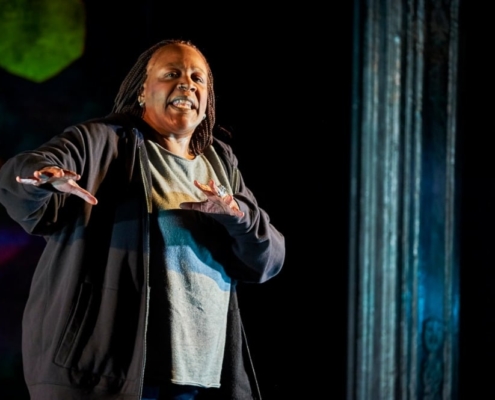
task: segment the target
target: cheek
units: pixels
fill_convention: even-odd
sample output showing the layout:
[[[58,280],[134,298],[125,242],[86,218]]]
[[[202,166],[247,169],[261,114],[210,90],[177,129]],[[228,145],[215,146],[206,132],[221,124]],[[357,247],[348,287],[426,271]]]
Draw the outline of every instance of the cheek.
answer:
[[[163,91],[151,89],[148,94],[148,96],[153,100],[151,101],[157,102],[161,101],[164,97],[164,95]]]
[[[207,95],[205,95],[204,98],[201,103],[201,111],[204,112],[206,111],[208,103],[207,99]]]
[[[147,96],[155,100],[161,100],[165,98],[168,92],[168,88],[166,86],[158,84],[154,84],[156,85],[148,85],[145,89],[146,96]]]

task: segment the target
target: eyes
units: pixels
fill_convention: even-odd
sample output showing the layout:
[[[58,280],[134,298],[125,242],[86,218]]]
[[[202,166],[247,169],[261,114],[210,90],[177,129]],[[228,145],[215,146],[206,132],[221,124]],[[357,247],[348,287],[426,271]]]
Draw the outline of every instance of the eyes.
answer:
[[[163,74],[162,77],[163,80],[170,80],[179,78],[182,74],[178,71],[168,71]],[[195,72],[191,75],[191,79],[195,82],[201,83],[205,83],[206,82],[206,78],[200,73]]]
[[[163,75],[165,79],[166,78],[175,78],[179,76],[180,75],[176,72],[168,72]]]

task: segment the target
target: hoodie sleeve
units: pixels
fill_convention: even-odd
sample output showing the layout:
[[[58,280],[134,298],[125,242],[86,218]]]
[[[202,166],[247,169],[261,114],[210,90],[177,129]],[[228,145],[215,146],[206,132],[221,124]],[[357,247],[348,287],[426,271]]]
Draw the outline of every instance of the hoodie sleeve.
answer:
[[[36,171],[48,166],[54,166],[73,171],[81,175],[78,185],[94,194],[97,189],[100,178],[100,166],[107,162],[112,152],[108,149],[115,145],[108,141],[108,130],[104,130],[102,124],[71,126],[35,150],[21,153],[9,159],[0,169],[0,202],[6,209],[9,216],[17,222],[29,233],[33,234],[46,235],[52,232],[56,225],[60,222],[61,210],[70,203],[81,209],[86,206],[83,200],[67,194],[58,192],[50,184],[38,186],[17,183],[16,177],[30,177]]]
[[[241,218],[222,214],[214,214],[213,217],[225,227],[233,241],[232,246],[234,254],[240,262],[234,270],[229,271],[234,278],[247,282],[263,283],[279,273],[285,260],[285,238],[271,223],[268,213],[259,206],[255,197],[251,191],[246,185],[238,168],[238,161],[229,146],[217,140],[217,145],[222,151],[223,160],[227,163],[226,167],[233,181],[234,197],[245,216]]]

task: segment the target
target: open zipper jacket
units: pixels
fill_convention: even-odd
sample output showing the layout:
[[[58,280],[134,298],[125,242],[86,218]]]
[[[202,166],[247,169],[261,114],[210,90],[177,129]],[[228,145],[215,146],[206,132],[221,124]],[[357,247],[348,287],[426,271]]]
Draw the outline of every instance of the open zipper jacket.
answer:
[[[47,242],[34,274],[23,318],[23,335],[22,342],[24,374],[32,400],[75,400],[140,399],[145,365],[147,320],[149,300],[148,263],[150,250],[151,177],[144,142],[143,123],[140,119],[122,114],[113,115],[72,126],[37,149],[22,153],[8,160],[0,170],[0,202],[6,207],[8,214],[29,233],[44,236]],[[237,167],[237,160],[228,145],[215,138],[213,146],[223,162],[234,191],[234,196],[245,216],[240,219],[226,215],[210,215],[226,227],[232,241],[232,258],[225,270],[233,279],[228,318],[227,336],[220,393],[222,399],[256,399],[260,396],[242,328],[235,288],[237,281],[261,283],[276,275],[283,265],[285,250],[284,238],[270,223],[268,215],[260,208],[251,192],[245,185]],[[95,207],[76,196],[60,193],[50,185],[35,186],[16,183],[16,176],[27,177],[46,166],[55,166],[80,173],[79,185],[95,195],[99,202]]]

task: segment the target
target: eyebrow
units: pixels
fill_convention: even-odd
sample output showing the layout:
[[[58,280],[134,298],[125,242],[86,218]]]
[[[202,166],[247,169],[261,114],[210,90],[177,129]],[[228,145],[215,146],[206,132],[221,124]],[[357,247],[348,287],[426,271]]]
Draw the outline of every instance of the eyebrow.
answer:
[[[175,68],[180,69],[182,68],[182,64],[178,63],[170,62],[171,63],[167,63],[162,67],[171,67]],[[193,66],[193,70],[195,71],[199,71],[207,75],[207,71],[206,71],[202,68],[201,67]]]

